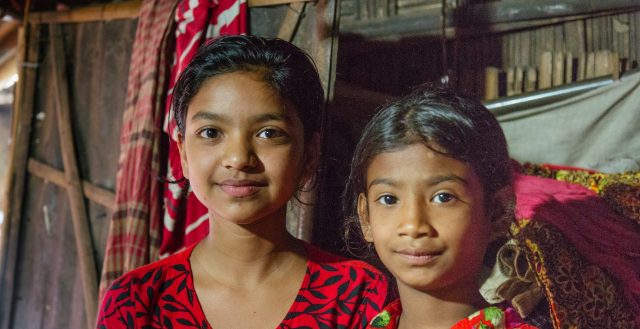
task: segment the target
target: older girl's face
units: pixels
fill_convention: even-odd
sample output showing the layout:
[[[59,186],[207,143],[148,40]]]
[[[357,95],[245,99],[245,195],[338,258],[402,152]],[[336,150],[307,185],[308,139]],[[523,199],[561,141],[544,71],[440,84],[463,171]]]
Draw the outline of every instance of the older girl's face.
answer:
[[[366,173],[366,192],[359,196],[358,210],[366,240],[373,243],[381,260],[396,278],[400,289],[415,289],[445,298],[449,294],[468,294],[478,290],[478,276],[489,239],[491,225],[484,208],[484,193],[479,178],[467,164],[433,151],[422,144],[414,144],[395,151],[382,153],[374,157]]]
[[[188,107],[184,136],[180,136],[178,143],[184,175],[188,178],[196,196],[209,210],[214,219],[228,221],[238,224],[250,224],[261,219],[274,216],[284,218],[287,202],[295,192],[301,179],[309,174],[310,168],[304,167],[305,153],[303,127],[296,110],[255,74],[246,72],[233,72],[214,77],[204,82]]]

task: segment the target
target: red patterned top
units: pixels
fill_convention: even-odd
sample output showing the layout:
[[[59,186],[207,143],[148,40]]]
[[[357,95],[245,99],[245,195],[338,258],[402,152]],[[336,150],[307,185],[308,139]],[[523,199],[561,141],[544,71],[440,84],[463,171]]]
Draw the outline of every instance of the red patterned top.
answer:
[[[491,306],[476,312],[468,317],[457,322],[451,329],[538,329],[536,327],[526,324],[518,315],[512,307]],[[386,329],[398,329],[399,321],[402,310],[400,300],[396,300],[391,303],[369,323],[368,329],[373,329],[377,328]]]
[[[278,328],[365,328],[368,322],[382,310],[387,294],[388,282],[385,276],[369,264],[359,261],[346,259],[330,254],[308,244],[304,244],[307,256],[307,271],[295,301]],[[96,328],[213,328],[205,317],[195,291],[189,258],[195,245],[183,251],[167,258],[131,271],[115,281],[104,297]]]

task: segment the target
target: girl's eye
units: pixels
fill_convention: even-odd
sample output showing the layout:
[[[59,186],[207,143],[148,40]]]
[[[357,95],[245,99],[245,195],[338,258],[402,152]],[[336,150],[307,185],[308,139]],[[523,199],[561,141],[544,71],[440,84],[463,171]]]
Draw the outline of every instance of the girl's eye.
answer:
[[[277,129],[269,128],[263,130],[258,133],[257,137],[267,139],[275,138],[284,136],[283,132]]]
[[[376,201],[376,202],[386,206],[393,205],[397,203],[398,201],[399,200],[395,197],[391,195],[381,195]]]
[[[214,139],[220,137],[220,133],[221,134],[219,130],[214,128],[205,128],[198,132],[197,135],[203,138],[210,139]]]
[[[434,202],[440,204],[442,204],[450,202],[456,198],[451,194],[447,193],[439,193],[433,197],[432,200]]]

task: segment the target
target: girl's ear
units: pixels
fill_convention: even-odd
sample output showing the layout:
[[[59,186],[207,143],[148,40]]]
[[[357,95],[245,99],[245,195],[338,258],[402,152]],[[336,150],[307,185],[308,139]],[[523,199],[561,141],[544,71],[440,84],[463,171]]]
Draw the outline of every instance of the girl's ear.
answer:
[[[183,175],[185,179],[189,179],[188,166],[187,157],[184,148],[184,136],[180,133],[179,132],[177,136],[178,138],[177,145],[178,147],[181,163]]]
[[[357,209],[360,226],[363,234],[364,239],[368,242],[373,243],[373,235],[372,235],[368,212],[366,195],[363,193],[358,194],[358,202]]]
[[[320,154],[320,137],[319,133],[314,133],[308,143],[305,143],[304,155],[303,164],[303,170],[301,178],[301,183],[306,183],[313,178],[319,161]]]
[[[492,224],[492,238],[504,237],[508,234],[511,223],[513,223],[515,216],[515,203],[516,201],[514,189],[510,184],[501,188],[492,195],[492,199],[490,204],[492,208],[489,212]]]

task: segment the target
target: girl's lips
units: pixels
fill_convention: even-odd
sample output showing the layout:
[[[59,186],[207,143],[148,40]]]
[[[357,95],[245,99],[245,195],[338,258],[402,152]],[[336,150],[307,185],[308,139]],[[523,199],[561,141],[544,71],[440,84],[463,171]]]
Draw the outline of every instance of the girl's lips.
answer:
[[[426,265],[434,261],[440,254],[440,252],[432,252],[423,250],[407,249],[403,249],[405,250],[400,250],[396,252],[396,253],[410,264],[413,265]]]
[[[266,184],[257,181],[245,180],[224,180],[218,184],[223,191],[229,195],[233,197],[239,198],[246,197],[250,196],[258,192],[260,187],[266,186]]]

